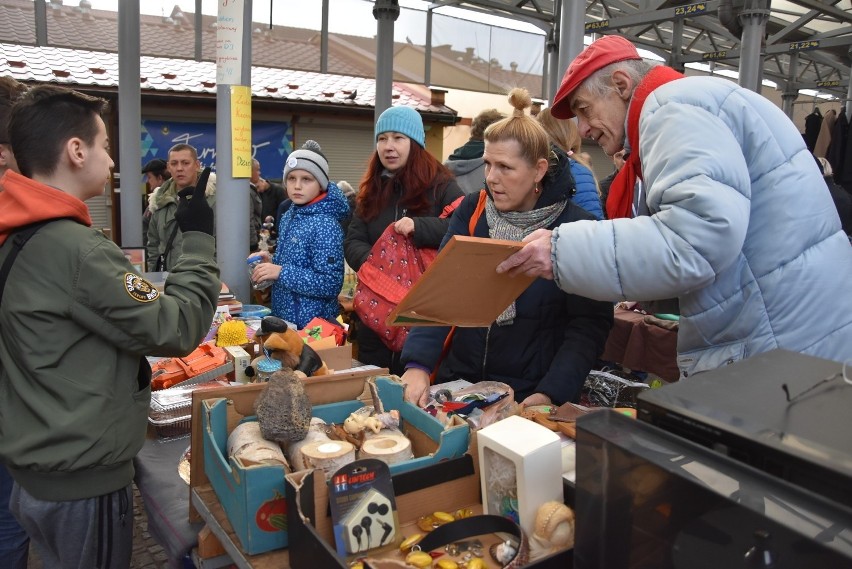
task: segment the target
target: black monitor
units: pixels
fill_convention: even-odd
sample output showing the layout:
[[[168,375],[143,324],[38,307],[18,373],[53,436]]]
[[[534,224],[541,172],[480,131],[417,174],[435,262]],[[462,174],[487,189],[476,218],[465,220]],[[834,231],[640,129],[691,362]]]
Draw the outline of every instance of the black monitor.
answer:
[[[842,363],[782,350],[775,350],[657,389],[647,390],[638,397],[637,413],[639,419],[777,477],[822,495],[852,508],[852,387],[842,379]]]

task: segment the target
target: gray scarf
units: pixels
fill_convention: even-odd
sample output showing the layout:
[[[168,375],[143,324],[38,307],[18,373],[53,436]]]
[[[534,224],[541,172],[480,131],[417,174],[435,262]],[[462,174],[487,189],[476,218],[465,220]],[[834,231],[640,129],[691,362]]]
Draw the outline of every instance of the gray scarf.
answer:
[[[499,212],[494,205],[493,200],[489,198],[486,205],[486,217],[489,228],[489,236],[494,239],[501,239],[515,241],[521,241],[528,235],[540,228],[548,227],[560,216],[567,204],[567,200],[562,200],[549,206],[535,209],[525,212]],[[497,325],[506,325],[512,323],[516,314],[516,309],[514,301],[496,320]]]

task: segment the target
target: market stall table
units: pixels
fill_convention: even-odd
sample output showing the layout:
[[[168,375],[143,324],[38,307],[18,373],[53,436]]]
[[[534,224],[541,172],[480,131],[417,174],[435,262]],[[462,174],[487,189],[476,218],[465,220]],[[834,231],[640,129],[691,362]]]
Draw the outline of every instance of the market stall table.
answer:
[[[200,522],[190,523],[188,519],[188,484],[178,475],[178,465],[190,442],[189,436],[173,439],[148,438],[134,461],[135,481],[143,500],[148,519],[148,530],[166,553],[171,567],[183,567],[183,560],[197,544],[198,533],[204,524]]]
[[[621,308],[615,308],[613,328],[610,333],[601,359],[618,363],[632,370],[650,372],[669,382],[673,382],[679,380],[679,369],[677,365],[677,332],[645,321],[645,314]]]

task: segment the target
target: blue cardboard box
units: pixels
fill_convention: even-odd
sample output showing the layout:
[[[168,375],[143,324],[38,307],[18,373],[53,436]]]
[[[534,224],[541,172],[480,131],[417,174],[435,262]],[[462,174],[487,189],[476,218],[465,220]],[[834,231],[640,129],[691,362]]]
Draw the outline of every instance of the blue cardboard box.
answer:
[[[240,417],[226,397],[202,400],[204,470],[245,552],[252,555],[288,546],[286,494],[284,467],[243,463],[227,456],[227,439],[230,432],[239,422],[256,420],[254,416]],[[315,403],[312,414],[328,422],[341,423],[351,413],[365,404],[353,393],[363,393],[368,380],[373,381],[385,410],[398,409],[401,415],[401,429],[411,440],[415,458],[389,466],[392,474],[406,472],[461,456],[468,450],[470,433],[467,424],[460,421],[445,429],[440,422],[414,405],[403,401],[403,384],[387,376],[372,377],[368,373],[340,379],[330,375],[325,379],[310,379],[306,381],[306,390],[311,401]],[[337,396],[343,400],[334,401]]]

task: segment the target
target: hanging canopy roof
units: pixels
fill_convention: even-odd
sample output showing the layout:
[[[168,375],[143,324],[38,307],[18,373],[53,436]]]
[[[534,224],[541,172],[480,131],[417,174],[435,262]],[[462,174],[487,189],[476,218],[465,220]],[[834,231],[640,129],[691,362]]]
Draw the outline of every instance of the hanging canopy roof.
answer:
[[[736,33],[737,15],[742,9],[751,10],[760,5],[770,5],[769,0],[711,0],[704,2],[687,3],[669,0],[586,0],[585,32],[602,34],[617,33],[630,39],[639,47],[646,49],[673,63],[714,63],[715,70],[725,69],[736,72],[739,66],[740,34]],[[763,79],[774,81],[781,90],[812,89],[845,100],[850,73],[849,47],[852,42],[852,0],[772,0],[765,34]],[[552,0],[436,0],[429,8],[451,6],[523,20],[558,35],[559,16],[553,12],[560,4]],[[673,35],[681,21],[683,25],[680,55],[671,60]],[[720,19],[720,5],[723,9],[721,18],[730,22],[727,28]],[[732,17],[726,17],[725,4],[731,9]]]

